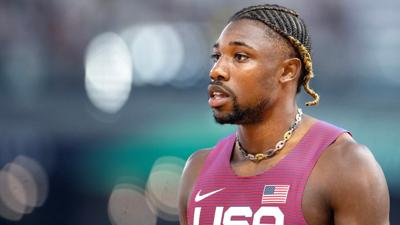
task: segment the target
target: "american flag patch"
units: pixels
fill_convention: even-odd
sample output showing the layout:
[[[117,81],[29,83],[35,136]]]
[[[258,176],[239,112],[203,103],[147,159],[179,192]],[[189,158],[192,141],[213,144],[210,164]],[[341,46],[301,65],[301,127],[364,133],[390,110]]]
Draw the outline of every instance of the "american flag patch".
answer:
[[[288,192],[290,187],[290,185],[265,185],[262,198],[262,202],[260,203],[265,204],[280,203],[285,204],[287,199]]]

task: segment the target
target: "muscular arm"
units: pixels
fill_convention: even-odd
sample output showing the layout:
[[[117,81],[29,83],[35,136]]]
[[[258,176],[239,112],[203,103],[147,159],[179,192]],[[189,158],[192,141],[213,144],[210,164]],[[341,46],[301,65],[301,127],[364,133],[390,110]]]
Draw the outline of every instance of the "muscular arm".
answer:
[[[203,149],[205,150],[200,150],[192,154],[187,161],[181,178],[179,192],[178,194],[179,214],[180,225],[188,225],[187,218],[187,202],[189,198],[196,180],[198,176],[206,158],[209,152],[209,149]]]
[[[328,200],[333,213],[334,225],[389,225],[389,196],[386,181],[382,170],[367,147],[355,143],[349,136],[340,138],[338,145],[337,143],[331,150],[331,162],[328,174],[326,174],[330,184],[328,190]]]

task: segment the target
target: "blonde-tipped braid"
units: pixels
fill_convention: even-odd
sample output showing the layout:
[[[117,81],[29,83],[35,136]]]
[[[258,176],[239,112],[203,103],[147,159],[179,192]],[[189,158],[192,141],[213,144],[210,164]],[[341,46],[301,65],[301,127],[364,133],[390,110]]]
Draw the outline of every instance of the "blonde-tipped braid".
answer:
[[[290,41],[292,45],[296,47],[299,53],[304,65],[306,73],[304,77],[304,81],[303,85],[304,89],[314,100],[312,101],[306,102],[306,106],[314,106],[318,104],[320,98],[318,94],[312,89],[309,86],[310,81],[314,76],[312,65],[312,61],[311,56],[309,52],[305,46],[298,40],[293,37],[289,36],[286,37],[290,40]]]

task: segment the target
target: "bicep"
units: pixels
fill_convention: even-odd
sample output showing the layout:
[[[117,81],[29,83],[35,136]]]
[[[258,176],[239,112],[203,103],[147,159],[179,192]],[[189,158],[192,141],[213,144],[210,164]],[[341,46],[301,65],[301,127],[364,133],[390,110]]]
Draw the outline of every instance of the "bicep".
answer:
[[[183,171],[180,183],[178,195],[179,218],[180,224],[183,225],[187,225],[187,202],[189,194],[189,190],[190,182],[189,184],[190,172],[190,161],[189,159],[187,163],[186,163],[184,171]]]
[[[199,174],[205,159],[208,154],[209,150],[201,150],[192,154],[187,161],[181,177],[178,194],[178,198],[179,218],[181,225],[187,225],[187,205],[188,199],[192,191],[193,186]]]
[[[389,196],[386,181],[382,170],[372,155],[366,147],[358,145],[356,149],[351,149],[355,153],[344,158],[343,167],[339,166],[337,183],[334,184],[332,201],[332,205],[334,216],[335,225],[384,225],[389,224]]]

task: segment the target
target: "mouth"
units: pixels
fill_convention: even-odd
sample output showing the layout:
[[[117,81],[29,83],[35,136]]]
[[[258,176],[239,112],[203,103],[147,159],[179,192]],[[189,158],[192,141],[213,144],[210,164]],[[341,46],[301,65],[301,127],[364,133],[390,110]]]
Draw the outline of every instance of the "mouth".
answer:
[[[230,95],[228,91],[222,87],[218,85],[209,85],[208,90],[209,99],[208,102],[211,108],[217,108],[223,106],[229,99]]]

